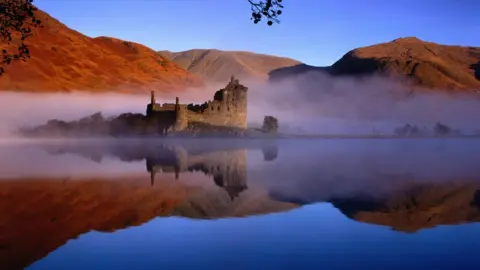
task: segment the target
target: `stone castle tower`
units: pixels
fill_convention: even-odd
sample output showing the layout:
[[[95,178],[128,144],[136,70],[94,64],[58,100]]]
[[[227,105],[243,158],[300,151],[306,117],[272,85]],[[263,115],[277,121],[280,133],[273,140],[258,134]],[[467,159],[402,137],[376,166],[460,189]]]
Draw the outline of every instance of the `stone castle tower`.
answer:
[[[234,126],[242,128],[247,128],[247,92],[248,88],[241,84],[237,81],[232,74],[230,81],[225,88],[219,90],[215,93],[214,97],[214,101],[218,101],[220,107],[219,111],[219,115],[231,119],[224,119],[227,120],[226,125]]]

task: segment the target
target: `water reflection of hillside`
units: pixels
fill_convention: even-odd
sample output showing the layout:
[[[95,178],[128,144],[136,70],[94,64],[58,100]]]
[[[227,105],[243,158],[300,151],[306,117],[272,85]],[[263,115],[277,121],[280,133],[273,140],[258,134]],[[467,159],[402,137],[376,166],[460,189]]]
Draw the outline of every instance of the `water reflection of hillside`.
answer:
[[[431,228],[441,225],[454,225],[472,222],[480,222],[480,181],[464,181],[460,180],[447,183],[410,185],[389,194],[384,194],[381,196],[371,196],[336,198],[331,199],[330,202],[346,216],[355,220],[368,223],[387,226],[399,231],[408,232],[415,232],[422,229]]]
[[[38,178],[9,180],[4,178],[0,183],[0,210],[2,214],[0,221],[0,269],[22,269],[45,256],[52,251],[83,234],[92,231],[113,232],[120,229],[141,225],[157,217],[178,216],[194,218],[211,218],[240,217],[284,211],[296,208],[293,204],[274,201],[269,198],[265,192],[252,190],[242,194],[233,201],[220,187],[206,188],[200,185],[189,186],[182,181],[160,179],[153,187],[148,184],[148,176],[143,176],[119,178],[114,181],[97,178],[71,180],[67,179],[46,179]],[[200,180],[192,174],[194,180]]]

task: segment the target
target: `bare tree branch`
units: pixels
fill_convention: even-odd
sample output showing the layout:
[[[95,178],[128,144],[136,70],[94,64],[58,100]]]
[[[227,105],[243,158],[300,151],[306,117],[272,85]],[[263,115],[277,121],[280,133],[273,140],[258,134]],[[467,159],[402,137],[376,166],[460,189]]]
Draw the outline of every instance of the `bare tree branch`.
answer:
[[[28,47],[24,42],[32,33],[31,27],[36,27],[41,25],[41,21],[36,18],[34,13],[37,9],[33,5],[33,0],[0,0],[0,41],[4,47],[1,49],[0,70],[0,75],[4,73],[4,66],[9,65],[12,61],[19,60],[25,61],[30,58],[30,53]],[[17,52],[12,53],[7,50],[13,44],[18,45]]]
[[[274,23],[280,23],[280,20],[278,18],[282,13],[283,5],[281,4],[283,0],[274,0],[258,1],[246,0],[250,3],[252,12],[252,19],[256,25],[258,23],[264,18],[267,20],[267,23],[270,27]]]

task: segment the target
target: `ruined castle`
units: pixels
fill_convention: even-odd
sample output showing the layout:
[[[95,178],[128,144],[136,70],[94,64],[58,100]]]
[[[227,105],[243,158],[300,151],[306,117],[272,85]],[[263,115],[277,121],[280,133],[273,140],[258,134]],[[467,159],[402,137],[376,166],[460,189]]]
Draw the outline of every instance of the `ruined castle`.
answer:
[[[151,92],[151,102],[147,106],[146,114],[148,118],[157,120],[161,130],[164,134],[170,131],[180,131],[184,129],[191,123],[202,123],[217,126],[225,126],[245,129],[247,126],[247,92],[248,88],[241,84],[232,76],[230,81],[225,88],[218,90],[214,95],[213,99],[200,105],[188,104],[180,104],[178,96],[175,104],[169,103],[160,104],[156,103],[154,92]]]

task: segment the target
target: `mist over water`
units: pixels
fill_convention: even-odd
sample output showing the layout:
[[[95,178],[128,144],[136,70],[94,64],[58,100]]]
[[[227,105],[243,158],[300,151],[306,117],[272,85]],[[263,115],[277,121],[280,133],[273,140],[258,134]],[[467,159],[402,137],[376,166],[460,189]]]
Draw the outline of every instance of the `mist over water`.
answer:
[[[424,92],[411,95],[411,91],[390,80],[378,77],[360,79],[332,77],[318,72],[311,72],[278,82],[270,83],[243,79],[241,83],[249,87],[248,102],[248,122],[260,125],[265,115],[276,116],[280,122],[280,128],[282,132],[325,134],[370,134],[374,132],[391,133],[394,128],[408,123],[431,128],[435,123],[440,122],[468,133],[480,131],[480,123],[475,119],[480,113],[480,102],[477,96],[464,94],[445,94],[437,92]],[[30,126],[44,123],[50,119],[57,119],[71,121],[100,111],[107,117],[126,112],[145,113],[145,108],[149,100],[149,94],[86,93],[81,91],[69,93],[40,94],[9,92],[0,92],[0,137],[6,137],[11,131],[23,126]],[[164,93],[156,90],[156,98],[158,103],[173,103],[177,95],[182,103],[202,103],[213,98],[214,92],[226,85],[219,83],[209,85],[203,89],[190,89],[181,93]]]
[[[287,194],[299,196],[312,196],[319,200],[325,200],[333,196],[348,196],[353,193],[374,194],[412,183],[421,184],[449,182],[476,181],[480,180],[480,169],[477,162],[480,158],[480,140],[473,139],[425,140],[361,140],[281,140],[272,145],[260,140],[231,140],[220,142],[200,140],[159,141],[121,140],[92,140],[88,142],[61,141],[0,146],[0,179],[6,179],[32,177],[87,177],[92,176],[121,178],[130,175],[142,175],[147,179],[149,174],[146,169],[147,159],[162,162],[172,159],[159,152],[166,145],[177,153],[185,152],[191,159],[200,162],[206,158],[215,160],[217,156],[223,161],[223,155],[237,155],[239,150],[247,150],[245,159],[248,185],[258,185]],[[263,152],[265,147],[276,148],[278,152],[274,159],[266,162]]]
[[[38,125],[42,124],[51,119],[58,119],[66,121],[72,121],[100,111],[106,116],[128,111],[137,112],[141,112],[148,97],[122,94],[115,94],[111,93],[101,94],[93,94],[80,92],[66,93],[25,93],[3,92],[0,95],[0,135],[4,136],[13,130],[22,126]]]
[[[312,201],[321,201],[340,197],[345,198],[362,195],[375,196],[383,194],[413,185],[463,184],[471,182],[480,184],[480,168],[476,165],[476,161],[480,156],[480,140],[472,139],[454,139],[450,140],[434,139],[417,140],[401,139],[384,140],[380,139],[351,139],[347,140],[310,140],[286,142],[279,145],[278,158],[272,162],[264,164],[261,169],[252,169],[248,175],[253,179],[262,179],[269,188],[289,197],[308,199]]]
[[[150,93],[139,94],[99,93],[91,93],[78,91],[69,93],[29,93],[7,92],[0,92],[0,138],[10,137],[11,132],[23,126],[33,126],[43,124],[52,119],[57,119],[65,121],[72,121],[101,111],[106,118],[128,112],[145,114],[146,106],[150,101]],[[206,96],[201,89],[188,90],[183,93],[178,95],[182,97],[181,102],[191,102],[195,100],[203,101]],[[157,92],[156,95],[158,103],[171,103],[175,102],[175,94]]]
[[[0,145],[0,179],[4,178],[9,179],[19,179],[33,177],[57,178],[82,177],[115,177],[133,175],[143,172],[144,166],[144,162],[122,162],[117,158],[109,156],[105,156],[100,159],[96,160],[91,159],[70,153],[54,155],[47,152],[38,146],[46,146],[49,144],[35,143],[28,144]]]
[[[480,111],[480,100],[478,95],[470,94],[455,94],[438,91],[412,93],[412,91],[394,81],[385,78],[373,76],[361,79],[343,77],[333,77],[320,72],[313,71],[266,85],[253,85],[249,87],[260,91],[250,91],[249,97],[255,110],[262,108],[262,110],[278,117],[281,125],[292,127],[298,131],[312,133],[335,133],[339,134],[360,133],[370,133],[374,130],[391,133],[394,127],[408,123],[432,128],[438,121],[466,132],[479,131],[480,125],[476,119]]]

